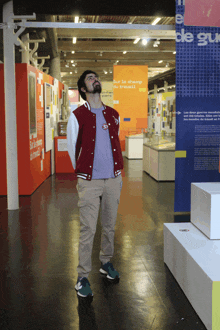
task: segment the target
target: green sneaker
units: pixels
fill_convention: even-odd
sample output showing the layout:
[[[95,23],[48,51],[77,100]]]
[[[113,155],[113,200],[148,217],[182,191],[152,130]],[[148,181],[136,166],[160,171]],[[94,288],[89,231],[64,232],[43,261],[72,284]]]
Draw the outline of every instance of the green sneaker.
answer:
[[[81,297],[88,297],[88,296],[92,297],[93,295],[93,294],[90,288],[90,284],[87,278],[86,277],[82,277],[80,280],[78,277],[77,284],[75,286],[75,290],[77,291],[77,295]]]
[[[103,265],[101,262],[101,264],[100,273],[104,275],[107,275],[106,278],[112,281],[119,281],[120,276],[119,274],[114,268],[112,264],[113,263],[108,262]]]

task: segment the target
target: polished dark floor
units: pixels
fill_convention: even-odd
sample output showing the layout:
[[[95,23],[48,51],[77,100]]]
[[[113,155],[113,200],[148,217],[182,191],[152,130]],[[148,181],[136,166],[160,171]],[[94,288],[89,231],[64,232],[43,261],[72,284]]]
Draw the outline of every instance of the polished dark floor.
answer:
[[[202,330],[206,329],[187,299],[176,281],[163,261],[163,223],[181,221],[181,217],[174,219],[174,182],[157,182],[142,171],[142,160],[125,160],[125,166],[121,199],[118,211],[118,216],[115,237],[115,254],[112,260],[115,267],[120,273],[120,283],[115,285],[106,283],[99,273],[100,222],[98,223],[94,243],[93,256],[93,269],[89,277],[94,296],[92,304],[87,304],[85,300],[79,300],[74,289],[77,277],[76,269],[78,261],[79,217],[77,205],[76,179],[70,175],[55,175],[47,179],[36,191],[31,197],[20,197],[20,211],[7,211],[6,197],[0,197],[0,236],[1,252],[0,275],[0,330],[73,330],[77,329],[124,330],[136,329],[157,330],[173,329],[190,330]],[[190,219],[182,218],[183,222]]]

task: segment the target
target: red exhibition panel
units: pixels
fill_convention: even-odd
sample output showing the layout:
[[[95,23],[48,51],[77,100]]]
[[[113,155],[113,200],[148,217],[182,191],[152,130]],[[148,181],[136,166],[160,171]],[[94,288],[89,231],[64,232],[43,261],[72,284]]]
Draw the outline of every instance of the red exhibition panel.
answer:
[[[75,173],[75,172],[72,165],[71,160],[69,156],[68,151],[61,151],[63,150],[65,146],[66,138],[65,136],[58,136],[60,137],[55,137],[55,172],[58,173]],[[58,142],[60,141],[62,142],[62,146],[61,147],[61,143]]]
[[[54,84],[54,78],[47,75],[29,64],[15,64],[16,94],[17,128],[18,162],[18,173],[19,195],[30,195],[45,181],[47,177],[51,175],[51,151],[45,152],[45,129],[44,90],[44,83]],[[0,195],[7,195],[6,155],[5,119],[4,84],[4,65],[0,63],[0,147],[1,151],[0,174]],[[62,96],[63,84],[59,82],[58,87],[58,97]]]

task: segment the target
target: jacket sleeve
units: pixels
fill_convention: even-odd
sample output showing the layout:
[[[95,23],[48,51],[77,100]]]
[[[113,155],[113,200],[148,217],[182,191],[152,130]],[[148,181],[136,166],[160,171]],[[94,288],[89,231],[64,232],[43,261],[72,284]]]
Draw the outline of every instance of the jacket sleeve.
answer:
[[[72,111],[68,121],[67,128],[67,147],[70,158],[74,169],[75,169],[76,165],[75,152],[76,144],[78,136],[79,129],[79,125],[77,120],[76,117]]]

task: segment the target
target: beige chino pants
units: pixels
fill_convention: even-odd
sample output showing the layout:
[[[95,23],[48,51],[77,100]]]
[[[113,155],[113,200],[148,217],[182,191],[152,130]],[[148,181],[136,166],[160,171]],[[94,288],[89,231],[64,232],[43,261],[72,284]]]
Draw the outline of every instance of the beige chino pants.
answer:
[[[103,263],[110,261],[114,252],[114,237],[118,206],[119,203],[122,185],[122,179],[121,175],[114,178],[94,180],[89,181],[79,178],[77,182],[77,188],[79,199],[78,204],[80,215],[80,228],[79,251],[79,263],[77,268],[78,276],[87,278],[92,268],[91,259],[93,244],[97,223],[100,206],[101,206],[101,223],[102,227],[101,242],[101,247],[99,259]]]

